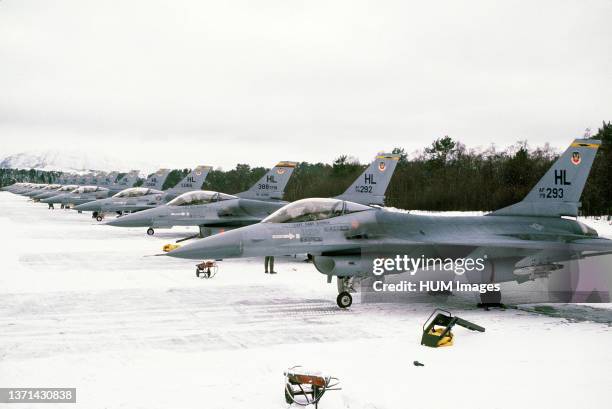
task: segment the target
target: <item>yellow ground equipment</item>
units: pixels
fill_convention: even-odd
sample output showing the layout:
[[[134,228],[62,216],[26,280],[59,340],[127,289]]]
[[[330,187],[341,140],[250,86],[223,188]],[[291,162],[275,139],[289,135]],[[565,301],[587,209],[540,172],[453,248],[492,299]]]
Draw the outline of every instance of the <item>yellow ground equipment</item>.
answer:
[[[485,328],[456,316],[452,316],[450,312],[440,309],[435,309],[423,325],[423,334],[422,336],[421,345],[432,347],[452,346],[454,336],[451,331],[452,327],[457,324],[473,331],[485,332]]]

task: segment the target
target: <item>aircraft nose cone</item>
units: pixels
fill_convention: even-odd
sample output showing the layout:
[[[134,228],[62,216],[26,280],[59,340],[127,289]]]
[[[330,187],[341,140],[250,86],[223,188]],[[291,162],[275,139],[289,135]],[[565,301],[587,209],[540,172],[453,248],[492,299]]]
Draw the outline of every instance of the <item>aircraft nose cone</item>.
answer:
[[[88,203],[83,203],[85,204],[81,204],[74,207],[75,210],[80,211],[95,211],[97,206],[92,205],[94,204]]]
[[[50,203],[53,198],[54,200],[57,196],[56,197],[52,197],[39,200],[41,201],[39,202],[46,203]]]
[[[110,220],[104,224],[117,227],[151,227],[151,219],[147,215],[143,214],[138,214],[142,212],[126,215]]]
[[[238,231],[230,231],[200,239],[195,242],[178,248],[167,253],[168,256],[173,257],[189,259],[218,259],[239,257],[242,253],[242,232]]]

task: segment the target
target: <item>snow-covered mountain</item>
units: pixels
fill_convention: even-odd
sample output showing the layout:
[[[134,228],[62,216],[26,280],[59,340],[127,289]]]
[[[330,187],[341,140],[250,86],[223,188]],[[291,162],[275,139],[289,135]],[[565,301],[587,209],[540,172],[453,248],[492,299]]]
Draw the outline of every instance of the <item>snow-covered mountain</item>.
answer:
[[[49,171],[59,171],[75,173],[83,173],[91,170],[108,171],[119,171],[126,172],[133,169],[137,169],[144,173],[149,173],[155,171],[160,167],[155,164],[136,160],[131,160],[127,162],[116,159],[100,153],[91,152],[93,153],[65,150],[49,150],[45,151],[31,151],[14,154],[0,159],[0,168],[25,169],[35,169]]]

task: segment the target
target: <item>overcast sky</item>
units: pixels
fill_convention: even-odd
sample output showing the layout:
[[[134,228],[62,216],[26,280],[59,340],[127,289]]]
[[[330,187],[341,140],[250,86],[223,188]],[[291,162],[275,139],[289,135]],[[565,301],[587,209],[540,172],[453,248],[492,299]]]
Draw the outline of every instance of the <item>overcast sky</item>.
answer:
[[[331,161],[343,152],[368,162],[376,152],[398,146],[412,152],[447,134],[471,147],[486,146],[494,141],[500,147],[526,138],[532,146],[549,142],[561,149],[588,127],[597,129],[603,119],[612,121],[612,0],[550,1],[314,1],[172,1],[0,0],[0,157],[22,151],[51,148],[98,151],[126,160],[131,157],[173,167],[192,167],[200,163],[229,168],[240,162],[269,166],[280,160]]]

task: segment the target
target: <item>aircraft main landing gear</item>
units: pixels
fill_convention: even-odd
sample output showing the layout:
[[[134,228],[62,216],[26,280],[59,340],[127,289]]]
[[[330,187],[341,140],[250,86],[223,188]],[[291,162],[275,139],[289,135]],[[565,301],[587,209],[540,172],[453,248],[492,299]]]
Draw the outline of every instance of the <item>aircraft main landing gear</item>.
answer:
[[[151,236],[154,235],[155,232],[153,228],[151,227],[150,226],[147,230],[147,235]]]

